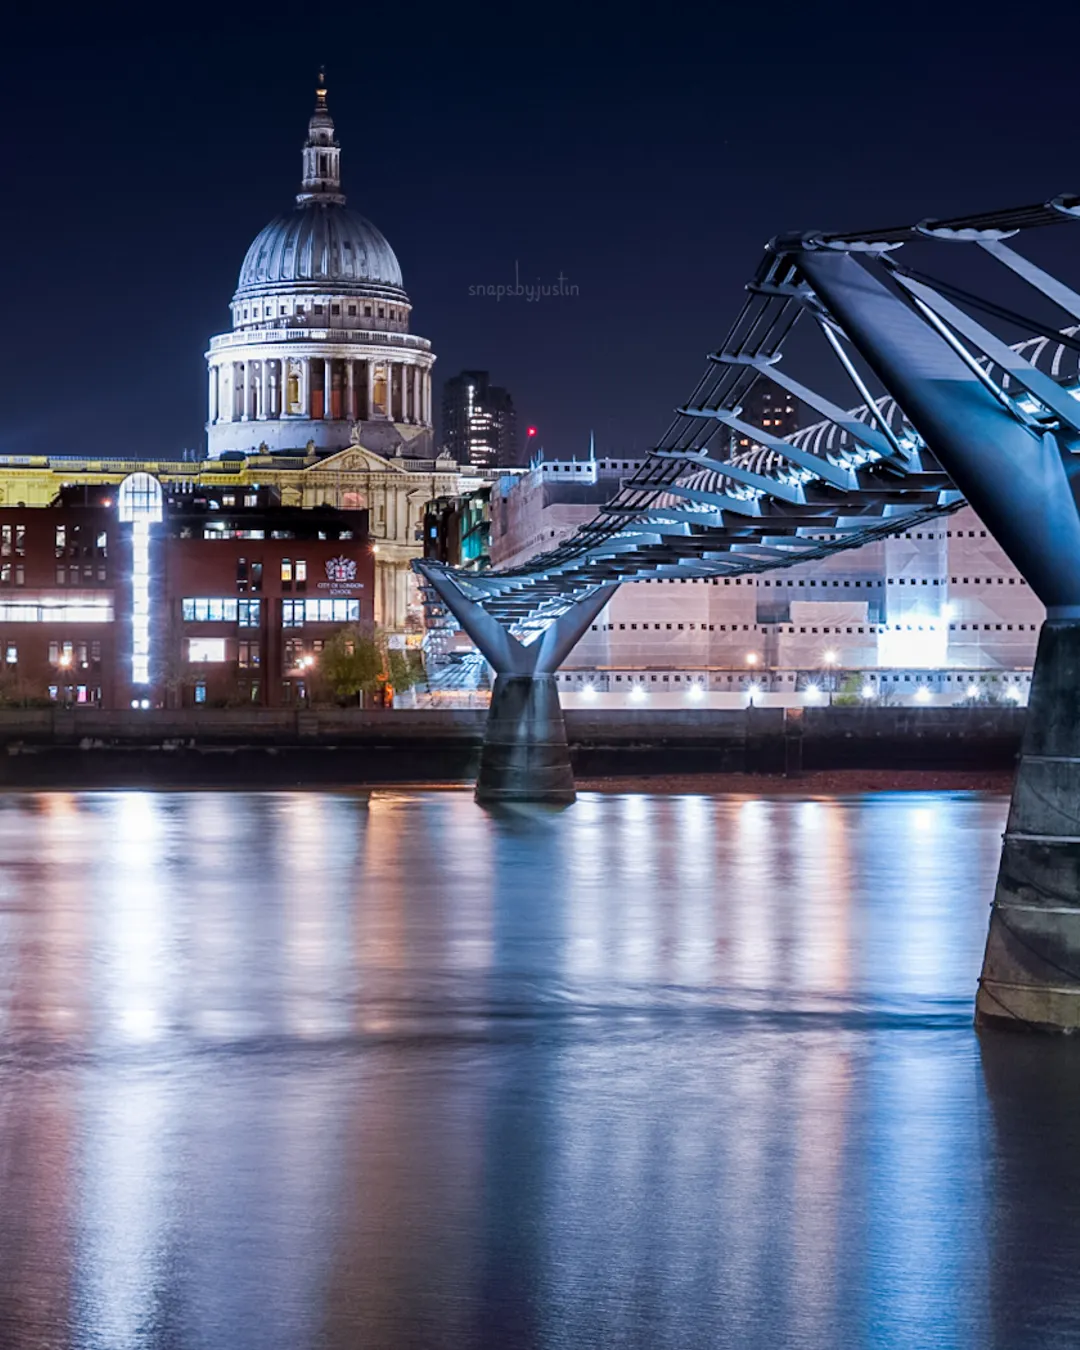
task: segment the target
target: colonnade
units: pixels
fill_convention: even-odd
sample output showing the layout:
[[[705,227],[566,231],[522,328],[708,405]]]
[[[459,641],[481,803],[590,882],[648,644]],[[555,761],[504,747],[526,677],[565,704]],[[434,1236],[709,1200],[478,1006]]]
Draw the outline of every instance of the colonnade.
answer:
[[[303,356],[216,363],[209,366],[208,422],[258,421],[293,417],[303,420],[381,420],[426,426],[432,425],[431,371],[413,363],[330,357]]]

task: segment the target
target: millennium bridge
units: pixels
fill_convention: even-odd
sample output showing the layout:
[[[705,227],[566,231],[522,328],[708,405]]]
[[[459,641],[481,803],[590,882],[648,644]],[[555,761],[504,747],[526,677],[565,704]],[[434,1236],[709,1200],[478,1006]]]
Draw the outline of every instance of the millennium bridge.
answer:
[[[1080,197],[1065,195],[1039,205],[858,233],[786,235],[770,241],[738,317],[661,440],[596,517],[557,547],[513,568],[477,573],[417,561],[424,585],[474,642],[496,674],[476,789],[480,801],[571,801],[575,790],[554,673],[620,584],[651,578],[717,577],[769,571],[856,547],[970,504],[1046,607],[975,1009],[978,1022],[1061,1031],[1080,1027],[1080,430],[1080,295],[1043,265],[1044,256],[1073,257],[1067,227],[1080,228]],[[782,439],[745,419],[741,405],[755,381],[767,380],[817,412],[820,422]],[[822,374],[824,356],[854,391],[850,411],[791,373],[791,361]]]

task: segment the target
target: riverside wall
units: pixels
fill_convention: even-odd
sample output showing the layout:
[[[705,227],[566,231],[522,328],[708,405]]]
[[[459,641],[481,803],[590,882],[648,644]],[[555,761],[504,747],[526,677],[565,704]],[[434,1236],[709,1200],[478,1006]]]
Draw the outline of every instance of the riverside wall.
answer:
[[[475,776],[486,717],[486,710],[260,710],[105,711],[48,709],[0,712],[0,788],[180,787],[239,788],[466,782]],[[957,708],[706,709],[566,711],[566,724],[575,774],[584,777],[757,773],[794,775],[821,770],[1011,770],[1018,753],[1025,715],[1023,708]]]

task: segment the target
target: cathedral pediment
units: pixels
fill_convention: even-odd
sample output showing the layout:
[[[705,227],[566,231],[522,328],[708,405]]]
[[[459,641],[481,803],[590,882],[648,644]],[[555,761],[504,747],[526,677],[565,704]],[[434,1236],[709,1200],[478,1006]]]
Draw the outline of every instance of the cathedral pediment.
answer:
[[[392,473],[408,476],[408,471],[400,464],[360,445],[354,445],[337,453],[321,459],[310,467],[309,472]]]

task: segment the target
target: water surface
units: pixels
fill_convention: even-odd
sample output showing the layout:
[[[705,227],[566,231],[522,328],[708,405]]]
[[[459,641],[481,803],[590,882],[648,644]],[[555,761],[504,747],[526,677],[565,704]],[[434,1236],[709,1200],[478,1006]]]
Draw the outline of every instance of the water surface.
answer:
[[[370,794],[48,794],[0,796],[0,1347],[186,1350],[666,1347],[1073,1347],[1080,1343],[1080,1061],[1073,1045],[1000,1034],[976,1038],[970,1018],[1006,802],[973,794],[904,794],[810,800],[586,795],[566,813],[485,814],[463,791]]]

